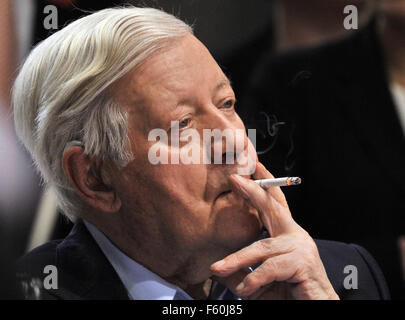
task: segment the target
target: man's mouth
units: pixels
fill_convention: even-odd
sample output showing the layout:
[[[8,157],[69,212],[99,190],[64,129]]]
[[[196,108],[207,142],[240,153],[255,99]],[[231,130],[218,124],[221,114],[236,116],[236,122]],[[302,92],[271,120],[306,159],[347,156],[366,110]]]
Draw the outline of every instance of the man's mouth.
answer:
[[[231,189],[226,189],[228,190],[225,190],[219,193],[217,197],[215,198],[217,199],[221,197],[227,196],[228,195],[233,192]],[[252,174],[250,177],[246,177],[244,178],[252,179],[253,179],[253,178]]]
[[[220,197],[225,196],[234,191],[230,190],[227,190],[227,191],[222,192],[217,196]]]

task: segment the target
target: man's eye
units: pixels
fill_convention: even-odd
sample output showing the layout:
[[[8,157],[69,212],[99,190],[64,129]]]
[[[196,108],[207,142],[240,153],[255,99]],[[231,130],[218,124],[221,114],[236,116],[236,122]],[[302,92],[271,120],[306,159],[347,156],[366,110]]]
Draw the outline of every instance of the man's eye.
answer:
[[[223,106],[223,107],[227,109],[231,109],[234,105],[234,104],[233,100],[229,100],[225,102]]]
[[[183,128],[187,127],[189,125],[190,121],[190,119],[188,118],[186,119],[185,119],[179,122],[179,127],[180,129]]]

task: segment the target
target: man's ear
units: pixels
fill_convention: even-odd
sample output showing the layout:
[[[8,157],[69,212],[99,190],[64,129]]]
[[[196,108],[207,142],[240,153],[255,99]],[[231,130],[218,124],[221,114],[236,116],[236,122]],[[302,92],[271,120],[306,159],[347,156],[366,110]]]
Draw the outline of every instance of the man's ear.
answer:
[[[81,198],[83,200],[92,207],[104,212],[111,213],[119,211],[121,207],[121,201],[114,190],[104,181],[103,181],[101,172],[97,172],[97,167],[84,153],[83,147],[79,146],[72,146],[64,152],[62,160],[62,166],[68,180]]]

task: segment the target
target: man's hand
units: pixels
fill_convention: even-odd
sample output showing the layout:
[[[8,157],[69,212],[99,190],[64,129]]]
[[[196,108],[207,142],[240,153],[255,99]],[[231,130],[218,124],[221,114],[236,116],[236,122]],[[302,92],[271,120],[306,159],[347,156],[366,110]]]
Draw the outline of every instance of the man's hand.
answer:
[[[234,191],[246,199],[258,210],[261,220],[272,237],[260,240],[240,250],[213,264],[210,268],[214,275],[214,279],[226,285],[229,289],[242,298],[251,299],[339,299],[332,286],[327,276],[315,243],[308,233],[293,220],[284,195],[279,187],[272,187],[266,190],[258,186],[254,181],[234,175],[230,178]],[[274,178],[262,164],[257,163],[254,179]],[[259,263],[261,264],[252,272],[248,272],[246,268]]]

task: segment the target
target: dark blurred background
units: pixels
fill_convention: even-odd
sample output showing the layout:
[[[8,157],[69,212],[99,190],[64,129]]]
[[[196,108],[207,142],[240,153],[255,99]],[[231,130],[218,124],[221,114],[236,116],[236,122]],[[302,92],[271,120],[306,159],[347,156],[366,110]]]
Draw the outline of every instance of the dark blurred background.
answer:
[[[89,12],[117,5],[129,4],[161,8],[181,18],[194,26],[195,35],[206,45],[231,80],[238,99],[238,111],[248,126],[257,129],[257,145],[261,160],[275,176],[296,175],[303,177],[303,185],[293,190],[285,190],[294,218],[314,237],[361,244],[372,253],[382,268],[394,298],[404,299],[403,244],[402,237],[405,233],[405,172],[403,165],[405,158],[404,140],[405,116],[405,0],[351,0],[257,0],[253,1],[233,0],[153,0],[148,1],[90,0],[0,0],[0,247],[1,253],[0,298],[19,298],[12,281],[12,262],[27,251],[51,239],[65,237],[73,225],[57,211],[54,195],[41,182],[33,167],[29,156],[19,144],[14,134],[10,102],[10,91],[17,69],[34,45],[57,30],[46,30],[44,8],[53,4],[57,9],[58,29]],[[343,23],[348,15],[343,9],[348,5],[356,6],[358,21],[350,20],[351,30]]]

